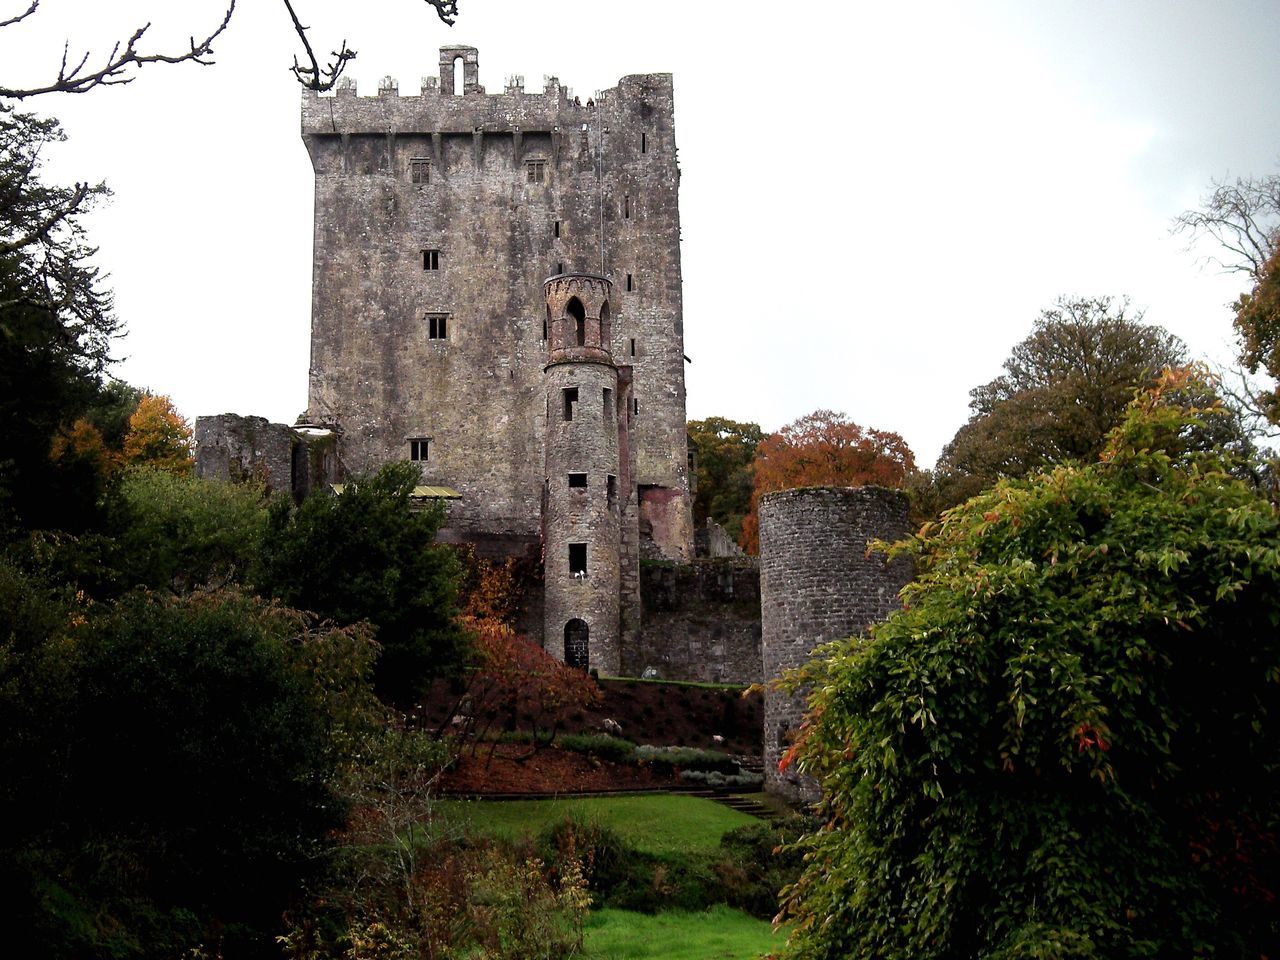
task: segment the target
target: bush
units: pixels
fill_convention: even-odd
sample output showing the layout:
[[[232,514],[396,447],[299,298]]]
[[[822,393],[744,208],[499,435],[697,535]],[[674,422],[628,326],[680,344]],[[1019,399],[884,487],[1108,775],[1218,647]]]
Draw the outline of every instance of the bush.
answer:
[[[636,749],[634,757],[637,761],[647,762],[661,769],[679,769],[683,771],[716,772],[723,775],[735,775],[740,772],[737,762],[730,756],[718,751],[680,746],[662,746],[644,745]]]
[[[628,763],[633,760],[637,747],[633,742],[607,734],[560,734],[555,742],[563,749],[595,756],[601,759],[617,763]]]
[[[1232,476],[1232,459],[1186,442],[1216,411],[1187,407],[1187,398],[1208,392],[1193,376],[1166,372],[1158,389],[1134,401],[1097,464],[1062,466],[1026,481],[1004,482],[950,513],[916,543],[922,573],[903,595],[907,607],[861,638],[829,645],[807,674],[815,683],[807,734],[795,748],[802,769],[823,779],[825,827],[802,841],[809,868],[788,894],[791,957],[877,956],[885,960],[966,957],[1259,957],[1280,944],[1280,806],[1280,548],[1280,514],[1257,490]]]

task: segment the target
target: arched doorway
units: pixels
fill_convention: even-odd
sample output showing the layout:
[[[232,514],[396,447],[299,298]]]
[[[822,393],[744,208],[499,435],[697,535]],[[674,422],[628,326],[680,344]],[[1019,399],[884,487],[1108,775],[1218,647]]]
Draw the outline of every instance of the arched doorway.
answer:
[[[575,343],[570,345],[585,346],[585,309],[578,297],[571,297],[566,306],[566,312],[574,320],[573,337]]]
[[[564,629],[564,662],[569,666],[586,671],[589,667],[589,628],[586,622],[578,618],[574,618],[567,622]]]

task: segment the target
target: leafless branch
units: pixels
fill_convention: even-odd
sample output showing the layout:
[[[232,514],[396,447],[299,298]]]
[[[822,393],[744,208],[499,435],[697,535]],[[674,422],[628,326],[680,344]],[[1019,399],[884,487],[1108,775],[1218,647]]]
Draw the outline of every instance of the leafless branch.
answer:
[[[439,19],[448,26],[453,26],[458,12],[458,5],[457,0],[424,0],[427,4],[435,8]]]
[[[292,20],[296,32],[303,46],[310,66],[300,64],[296,55],[291,71],[297,80],[306,88],[317,91],[326,91],[332,89],[342,74],[348,62],[357,56],[356,51],[348,49],[344,38],[339,50],[332,52],[333,60],[321,67],[306,34],[309,28],[302,25],[290,0],[282,0]]]
[[[230,0],[223,19],[214,31],[201,41],[189,37],[189,50],[173,54],[139,52],[138,45],[150,27],[150,22],[136,29],[124,43],[116,42],[100,69],[88,68],[90,53],[86,53],[69,69],[69,42],[65,44],[57,78],[44,86],[28,88],[0,88],[0,98],[20,100],[49,93],[84,93],[100,86],[129,84],[135,78],[130,72],[152,63],[176,64],[189,61],[205,65],[212,65],[213,42],[227,29],[235,9],[236,0]],[[14,24],[33,14],[40,0],[35,0],[23,14],[2,23],[0,27]]]
[[[1267,177],[1238,179],[1233,183],[1215,180],[1212,193],[1203,200],[1202,209],[1186,211],[1175,219],[1173,232],[1189,234],[1192,243],[1204,234],[1212,237],[1227,254],[1226,258],[1211,254],[1206,259],[1228,272],[1243,272],[1256,279],[1260,277],[1263,266],[1280,240],[1280,176],[1272,175]]]
[[[2,28],[13,25],[29,17],[35,13],[39,4],[39,0],[34,0],[27,9],[22,13],[7,20],[0,21],[0,28]]]

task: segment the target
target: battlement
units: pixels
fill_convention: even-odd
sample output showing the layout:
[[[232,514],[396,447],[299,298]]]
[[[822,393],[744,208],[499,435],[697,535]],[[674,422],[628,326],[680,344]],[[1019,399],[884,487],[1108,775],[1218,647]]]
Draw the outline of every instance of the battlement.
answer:
[[[672,76],[668,73],[633,75],[622,78],[616,87],[598,92],[584,103],[554,76],[546,76],[540,93],[527,91],[523,76],[508,77],[502,93],[488,94],[479,81],[478,48],[466,46],[440,47],[438,76],[422,76],[418,94],[401,95],[398,79],[388,76],[380,80],[376,96],[359,97],[355,81],[344,77],[330,96],[304,89],[302,101],[302,135],[355,134],[413,132],[466,133],[520,130],[557,132],[608,119],[608,114],[626,110],[629,102],[642,100],[652,108],[654,101],[666,101],[668,117],[672,95]]]

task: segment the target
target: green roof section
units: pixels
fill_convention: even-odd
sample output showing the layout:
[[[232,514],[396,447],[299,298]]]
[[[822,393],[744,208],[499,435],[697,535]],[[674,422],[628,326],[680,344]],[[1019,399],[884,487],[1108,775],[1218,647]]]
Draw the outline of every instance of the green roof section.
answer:
[[[461,499],[461,495],[456,489],[445,486],[415,486],[411,494],[414,499]],[[330,484],[334,494],[341,495],[345,488],[346,484]]]

